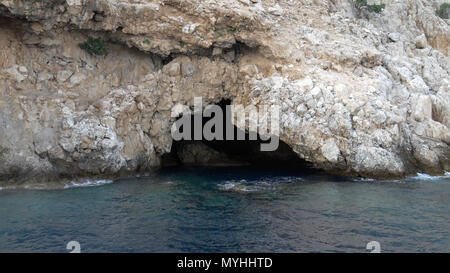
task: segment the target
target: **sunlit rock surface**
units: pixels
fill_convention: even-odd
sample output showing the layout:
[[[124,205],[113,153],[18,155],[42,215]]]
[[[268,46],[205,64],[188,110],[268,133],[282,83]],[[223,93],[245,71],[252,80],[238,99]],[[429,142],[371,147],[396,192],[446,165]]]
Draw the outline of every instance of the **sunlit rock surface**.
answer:
[[[0,0],[0,180],[9,183],[19,183],[30,180],[44,181],[63,178],[99,176],[111,177],[151,171],[160,166],[162,156],[170,152],[172,144],[170,128],[175,119],[170,117],[171,108],[178,103],[192,105],[194,96],[202,96],[205,104],[228,100],[233,104],[276,105],[281,107],[280,138],[301,158],[322,169],[335,173],[373,177],[398,177],[417,172],[437,174],[450,170],[450,96],[449,21],[438,17],[435,12],[441,1],[415,0],[396,1],[384,0],[386,7],[380,14],[355,8],[353,1],[289,0],[187,0],[133,1],[79,0],[55,1]],[[109,53],[105,56],[92,56],[78,46],[90,36],[106,40]]]

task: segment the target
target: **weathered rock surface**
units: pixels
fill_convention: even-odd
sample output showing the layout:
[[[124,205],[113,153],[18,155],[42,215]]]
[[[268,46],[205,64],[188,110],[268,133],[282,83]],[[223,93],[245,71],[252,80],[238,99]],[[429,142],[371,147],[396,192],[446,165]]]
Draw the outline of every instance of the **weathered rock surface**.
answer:
[[[0,182],[19,183],[33,178],[40,181],[64,177],[103,176],[117,176],[152,170],[161,166],[161,156],[171,151],[170,127],[174,121],[170,116],[171,108],[178,103],[192,105],[194,96],[202,96],[205,104],[228,99],[234,104],[277,105],[281,107],[280,137],[302,158],[323,169],[336,173],[374,177],[399,177],[421,171],[436,174],[450,170],[450,95],[449,22],[436,16],[435,10],[442,1],[413,0],[397,1],[385,0],[386,8],[379,14],[357,9],[351,0],[277,0],[240,1],[228,0],[128,0],[55,0],[51,1],[0,0]],[[105,56],[92,56],[78,47],[88,36],[101,37],[106,41],[110,53]]]

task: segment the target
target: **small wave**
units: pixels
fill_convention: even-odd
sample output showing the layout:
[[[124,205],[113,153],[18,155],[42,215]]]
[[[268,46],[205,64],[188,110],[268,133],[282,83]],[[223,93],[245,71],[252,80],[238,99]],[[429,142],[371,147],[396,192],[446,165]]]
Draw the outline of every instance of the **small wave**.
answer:
[[[434,176],[427,174],[421,173],[417,173],[417,175],[412,177],[408,177],[409,179],[418,180],[437,180],[445,178],[450,178],[450,172],[448,172],[446,171],[443,176]]]
[[[359,177],[355,177],[357,178],[353,178],[352,180],[358,182],[374,182],[375,180],[376,179],[369,178]]]
[[[44,187],[42,187],[30,185],[23,185],[25,186],[20,185],[18,186],[10,186],[0,187],[0,191],[5,190],[5,191],[14,190],[19,190],[23,189],[30,190],[38,190],[47,189]]]
[[[304,180],[298,177],[292,176],[284,176],[282,177],[267,177],[256,180],[251,180],[249,181],[245,179],[237,180],[230,180],[223,183],[217,184],[218,190],[229,191],[242,192],[246,193],[250,192],[254,192],[273,189],[281,184],[289,184],[298,182]]]
[[[46,189],[45,187],[37,186],[27,186],[29,185],[25,186],[22,188],[29,190],[41,190]]]
[[[177,186],[183,183],[179,181],[173,181],[169,180],[171,181],[165,181],[164,184],[171,186]]]
[[[237,183],[229,182],[228,182],[224,184],[218,184],[217,187],[221,190],[226,191],[245,192],[253,192],[258,190],[257,188],[253,186],[249,186]]]
[[[107,184],[113,183],[113,180],[85,180],[87,181],[79,182],[72,182],[64,186],[64,189],[70,188],[83,187],[88,187],[99,186]]]

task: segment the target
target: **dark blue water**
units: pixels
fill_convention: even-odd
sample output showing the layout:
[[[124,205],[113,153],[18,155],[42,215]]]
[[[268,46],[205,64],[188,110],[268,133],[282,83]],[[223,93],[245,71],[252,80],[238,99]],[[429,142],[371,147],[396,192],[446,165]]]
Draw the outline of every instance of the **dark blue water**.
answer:
[[[301,174],[289,171],[274,171],[237,168],[172,169],[144,178],[117,181],[111,184],[94,187],[78,187],[61,190],[0,190],[0,252],[68,252],[65,245],[72,240],[80,242],[82,252],[368,252],[365,245],[370,241],[379,241],[382,252],[450,252],[450,177],[432,178],[426,176],[402,181],[383,182],[342,178],[320,174]]]

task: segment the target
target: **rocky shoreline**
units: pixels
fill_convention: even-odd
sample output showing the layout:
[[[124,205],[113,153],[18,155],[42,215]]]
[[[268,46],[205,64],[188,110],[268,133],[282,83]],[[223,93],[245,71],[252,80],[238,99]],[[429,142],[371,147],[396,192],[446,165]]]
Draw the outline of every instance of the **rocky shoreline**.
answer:
[[[25,183],[49,183],[60,180],[75,180],[81,177],[114,178],[152,172],[163,165],[164,156],[174,151],[170,128],[175,119],[169,114],[176,104],[191,105],[194,97],[201,96],[207,104],[218,104],[227,99],[231,104],[256,105],[267,104],[281,106],[280,139],[300,159],[316,168],[335,174],[377,178],[399,178],[418,173],[438,175],[450,170],[450,97],[449,20],[438,17],[435,10],[445,1],[406,0],[402,1],[384,1],[386,7],[379,13],[358,7],[352,0],[321,1],[255,0],[178,0],[140,1],[72,0],[62,1],[0,0],[0,181],[5,185],[19,185]],[[90,38],[104,40],[105,54],[93,54],[79,45],[88,42]],[[204,162],[212,154],[219,163],[224,156],[206,149],[196,152]],[[177,158],[182,162],[198,163],[190,150]]]

